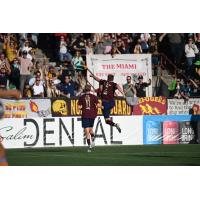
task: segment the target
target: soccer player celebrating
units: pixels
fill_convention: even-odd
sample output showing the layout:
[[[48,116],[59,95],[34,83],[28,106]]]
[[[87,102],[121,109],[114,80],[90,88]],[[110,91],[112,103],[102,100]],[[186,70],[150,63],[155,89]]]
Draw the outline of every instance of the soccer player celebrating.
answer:
[[[116,90],[118,89],[122,94],[124,97],[124,93],[122,89],[117,83],[113,82],[114,78],[115,77],[111,74],[108,75],[107,80],[104,80],[100,79],[96,76],[90,71],[91,75],[89,75],[95,79],[95,80],[99,82],[99,88],[101,95],[102,102],[103,108],[103,113],[106,124],[116,127],[119,132],[121,133],[121,129],[119,125],[120,124],[115,123],[111,120],[110,115],[111,110],[115,105],[114,97],[115,91]]]
[[[17,99],[21,98],[20,97],[20,92],[16,90],[0,90],[0,98],[4,98],[13,97]],[[1,139],[2,139],[0,135],[0,166],[7,166],[8,164],[6,158],[5,151],[2,144],[1,143]],[[3,116],[3,106],[1,102],[0,103],[0,118],[4,117]]]
[[[93,127],[95,119],[97,115],[97,108],[101,108],[102,107],[100,103],[99,104],[98,99],[95,95],[91,94],[91,87],[90,85],[86,85],[85,88],[85,93],[79,98],[78,105],[79,109],[82,110],[82,126],[84,130],[84,132],[86,136],[88,147],[88,152],[91,152],[91,150],[94,145],[94,138]]]

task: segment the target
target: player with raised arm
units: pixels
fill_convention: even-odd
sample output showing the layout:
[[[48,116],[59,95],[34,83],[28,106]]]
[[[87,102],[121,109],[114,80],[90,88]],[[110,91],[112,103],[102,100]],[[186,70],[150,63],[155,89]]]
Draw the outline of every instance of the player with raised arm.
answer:
[[[115,123],[111,120],[110,115],[111,109],[115,106],[114,95],[116,90],[119,90],[122,94],[124,97],[124,93],[122,89],[117,83],[113,82],[114,80],[114,75],[110,74],[108,75],[107,80],[104,80],[99,78],[89,71],[91,74],[90,76],[94,78],[95,80],[99,82],[99,89],[101,96],[103,109],[102,109],[105,121],[108,125],[116,127],[119,132],[121,133],[121,129],[119,125],[120,124]]]
[[[6,98],[13,97],[17,99],[21,98],[20,97],[20,92],[17,90],[0,90],[0,98]],[[8,166],[8,165],[5,153],[5,148],[4,150],[2,143],[1,145],[1,141],[2,139],[0,134],[0,166]],[[3,116],[3,106],[1,102],[0,103],[0,118],[4,117]]]
[[[90,85],[86,85],[85,88],[85,92],[79,99],[78,103],[78,107],[81,111],[82,109],[82,126],[84,130],[84,132],[86,136],[88,147],[88,152],[91,152],[92,147],[94,147],[94,139],[95,139],[93,131],[93,127],[95,119],[97,115],[97,109],[102,107],[98,100],[97,96],[91,94],[91,87]]]

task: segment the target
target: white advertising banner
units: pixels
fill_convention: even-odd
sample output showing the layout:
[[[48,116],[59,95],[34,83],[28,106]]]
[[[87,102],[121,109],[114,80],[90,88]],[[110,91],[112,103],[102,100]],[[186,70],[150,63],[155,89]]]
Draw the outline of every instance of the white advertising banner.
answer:
[[[193,105],[196,104],[200,106],[200,99],[194,98],[189,99],[188,101],[184,101],[184,99],[168,99],[167,102],[167,114],[170,115],[185,115],[189,114],[189,109],[192,108]]]
[[[19,100],[1,99],[2,102],[4,107],[4,117],[7,118],[18,118],[37,117],[50,117],[52,116],[51,111],[51,100],[49,99],[25,99]]]
[[[57,147],[78,146],[82,146],[86,145],[86,142],[81,124],[81,118],[77,117],[64,117],[62,118],[56,117],[54,118],[31,118],[9,119],[4,119],[0,121],[0,138],[5,148],[9,148],[46,147]],[[126,145],[143,144],[143,116],[117,116],[112,119],[116,122],[120,124],[122,131],[120,134],[115,128],[111,127],[105,123],[103,117],[97,117],[94,124],[95,142],[96,145]],[[127,129],[127,124],[130,126]]]
[[[98,77],[101,79],[106,79],[107,81],[107,75],[109,74],[113,74],[115,78],[114,77],[114,82],[115,82],[122,86],[122,85],[126,83],[126,78],[128,75],[132,77],[137,81],[137,76],[142,75],[144,79],[144,82],[148,82],[149,79],[153,80],[152,79],[152,71],[151,58],[151,54],[116,54],[113,58],[110,54],[108,55],[87,55],[87,65],[90,70]],[[98,83],[94,79],[90,77],[88,72],[88,79],[91,84],[96,88],[100,87],[99,86]],[[151,85],[147,88],[146,92],[146,96],[152,96],[152,85]]]

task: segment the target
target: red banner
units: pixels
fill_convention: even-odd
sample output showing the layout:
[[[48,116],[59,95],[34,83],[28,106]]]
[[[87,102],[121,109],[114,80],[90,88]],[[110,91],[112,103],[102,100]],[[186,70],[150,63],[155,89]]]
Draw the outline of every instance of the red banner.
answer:
[[[133,111],[133,115],[162,115],[167,114],[167,110],[166,97],[161,97],[162,96],[158,97],[147,97],[139,98],[138,104],[134,106]]]

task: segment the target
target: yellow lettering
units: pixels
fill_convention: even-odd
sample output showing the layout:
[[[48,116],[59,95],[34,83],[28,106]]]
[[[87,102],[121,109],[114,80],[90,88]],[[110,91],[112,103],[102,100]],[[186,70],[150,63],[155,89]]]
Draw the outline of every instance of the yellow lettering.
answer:
[[[122,100],[122,114],[124,115],[128,114],[126,112],[126,109],[127,105],[125,100]]]
[[[76,103],[75,105],[76,101],[75,103],[76,100],[71,100],[71,114],[72,116],[76,115]]]
[[[159,102],[159,98],[157,97],[155,97],[155,101],[158,102]]]
[[[81,112],[78,107],[78,100],[75,100],[75,105],[76,115],[80,115],[81,113]]]
[[[122,109],[121,100],[118,100],[118,115],[121,115],[122,113]]]
[[[150,97],[150,101],[155,101],[155,98],[154,97]]]
[[[149,101],[149,97],[146,97],[145,99],[148,103]]]

